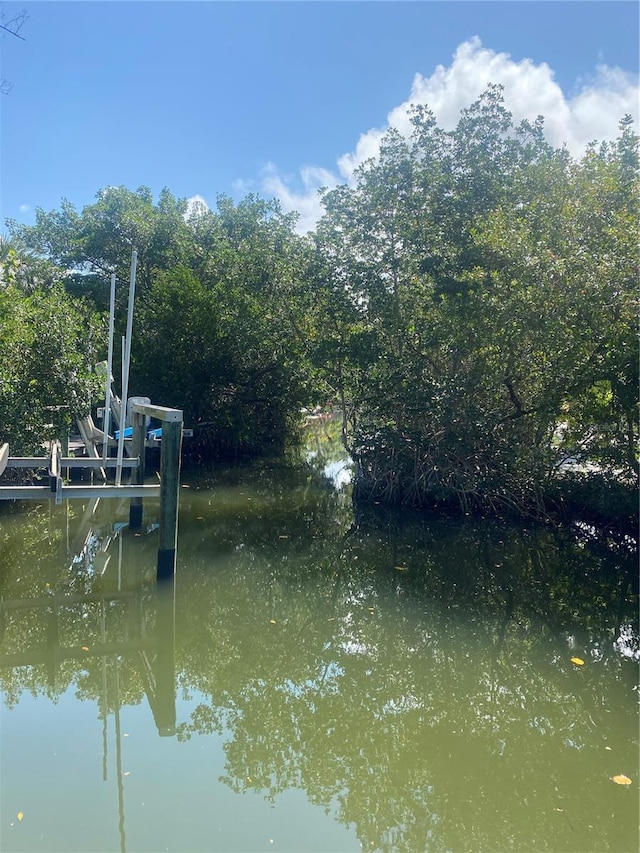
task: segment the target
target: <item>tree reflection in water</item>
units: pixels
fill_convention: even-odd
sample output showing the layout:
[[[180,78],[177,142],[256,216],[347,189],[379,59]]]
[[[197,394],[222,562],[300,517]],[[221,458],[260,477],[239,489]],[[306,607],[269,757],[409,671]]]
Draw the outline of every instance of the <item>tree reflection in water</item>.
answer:
[[[630,543],[588,535],[562,534],[485,522],[451,523],[402,519],[379,512],[347,527],[344,518],[332,516],[324,536],[318,537],[302,524],[283,549],[265,524],[262,543],[229,559],[220,540],[214,560],[205,550],[185,580],[184,603],[197,598],[208,620],[180,619],[189,611],[179,603],[180,669],[185,684],[209,697],[178,730],[178,736],[227,731],[227,784],[239,792],[255,787],[271,798],[290,787],[304,788],[313,803],[337,806],[340,821],[355,826],[364,850],[430,850],[572,849],[633,849],[638,815],[630,797],[620,806],[602,764],[598,773],[592,752],[614,742],[618,754],[636,755],[637,719],[631,693],[636,671],[614,648],[623,625],[631,643],[627,653],[637,653],[635,558]],[[612,829],[597,818],[615,809],[622,847],[609,847]],[[579,805],[572,804],[572,824],[559,819],[577,787],[582,791]],[[580,671],[569,660],[577,653],[590,664]]]
[[[354,515],[347,489],[337,493],[327,475],[327,457],[317,452],[303,468],[249,467],[194,476],[182,494],[175,619],[175,659],[154,673],[134,647],[118,668],[119,703],[136,705],[176,672],[177,688],[199,700],[196,709],[175,727],[179,741],[215,732],[225,736],[226,771],[223,782],[236,792],[261,791],[270,799],[295,787],[355,829],[364,850],[632,850],[637,845],[638,799],[609,782],[611,775],[637,763],[636,664],[638,647],[636,543],[585,528],[560,531],[483,521],[448,522],[371,507]],[[43,509],[34,509],[1,528],[0,589],[3,601],[62,593],[87,594],[119,588],[133,592],[132,598],[59,609],[58,644],[88,646],[162,637],[150,585],[155,556],[153,535],[136,540],[124,529],[109,547],[124,551],[118,581],[115,560],[101,572],[102,544],[115,533],[112,516],[101,527],[94,516],[82,560],[69,560],[69,540],[58,520],[43,525]],[[6,704],[13,705],[23,690],[55,696],[75,684],[79,697],[95,699],[104,714],[113,711],[113,670],[94,658],[60,660],[53,681],[46,661],[0,672]],[[2,656],[52,642],[42,610],[32,609],[16,617],[4,609]],[[172,733],[171,709],[152,708],[159,728]],[[582,668],[569,662],[574,655],[586,661]]]

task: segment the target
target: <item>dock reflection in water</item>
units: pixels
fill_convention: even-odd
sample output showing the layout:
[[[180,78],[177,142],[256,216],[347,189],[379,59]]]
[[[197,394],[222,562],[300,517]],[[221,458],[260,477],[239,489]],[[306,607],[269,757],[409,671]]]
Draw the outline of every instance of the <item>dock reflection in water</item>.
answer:
[[[355,517],[344,478],[334,476],[339,459],[324,456],[320,445],[299,469],[259,466],[186,474],[180,514],[180,544],[175,588],[155,591],[155,533],[135,537],[112,509],[98,508],[83,525],[80,509],[44,507],[2,518],[0,564],[3,623],[2,793],[0,832],[2,850],[359,851],[636,850],[638,834],[637,771],[637,562],[633,542],[586,529],[561,532],[486,522],[449,522],[386,512],[375,506]],[[610,780],[625,773],[634,783],[623,788]],[[13,606],[18,599],[31,599],[30,607]]]
[[[131,704],[131,684],[136,683],[136,701],[144,694],[159,736],[172,737],[176,735],[175,640],[175,577],[158,585],[150,581],[154,567],[145,565],[150,551],[130,539],[139,539],[143,534],[129,532],[126,522],[113,519],[111,506],[96,499],[87,503],[75,519],[72,505],[65,506],[65,526],[48,532],[54,541],[37,543],[44,546],[40,577],[30,577],[30,584],[42,594],[20,599],[3,597],[0,601],[0,673],[12,670],[7,683],[19,689],[27,686],[52,698],[64,694],[73,680],[78,688],[77,699],[96,701],[102,726],[102,780],[109,780],[109,721],[111,717],[115,744],[115,771],[113,777],[117,784],[120,849],[126,850],[121,713],[123,704]],[[62,554],[61,530],[66,537],[65,574],[54,579],[55,563],[51,556]],[[27,514],[32,521],[42,515],[43,507]],[[157,525],[151,523],[146,532],[153,533]]]

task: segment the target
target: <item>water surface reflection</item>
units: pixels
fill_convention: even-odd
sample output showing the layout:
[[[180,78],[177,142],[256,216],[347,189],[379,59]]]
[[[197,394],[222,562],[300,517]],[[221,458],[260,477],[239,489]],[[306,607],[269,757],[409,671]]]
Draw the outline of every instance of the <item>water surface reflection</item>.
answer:
[[[585,530],[561,532],[486,522],[447,522],[372,508],[354,516],[339,457],[320,433],[304,467],[260,466],[186,474],[181,497],[178,567],[175,589],[154,590],[155,532],[136,537],[125,527],[123,507],[41,507],[3,518],[0,575],[2,602],[2,850],[136,850],[635,851],[638,845],[637,590],[636,557],[632,543]],[[634,780],[628,789],[610,782],[620,772]]]

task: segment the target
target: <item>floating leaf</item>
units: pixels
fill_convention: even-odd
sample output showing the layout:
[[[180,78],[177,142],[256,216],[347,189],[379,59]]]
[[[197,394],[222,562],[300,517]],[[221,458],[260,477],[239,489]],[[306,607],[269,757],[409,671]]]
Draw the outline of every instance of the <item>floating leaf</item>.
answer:
[[[605,746],[605,750],[610,751],[612,751],[612,748],[609,746]]]
[[[22,821],[24,816],[24,813],[21,811],[17,813],[17,817],[19,821]]]
[[[408,571],[408,567],[404,566],[394,566],[395,570],[400,571]]]
[[[571,657],[571,662],[577,666],[582,666],[586,663],[581,658],[575,657]]]
[[[270,624],[275,624],[273,625],[277,624],[276,620],[274,619],[270,619]]]
[[[619,785],[628,785],[632,784],[632,780],[624,774],[619,774],[611,778],[613,782]]]
[[[278,539],[286,539],[290,538],[289,535],[279,535]]]
[[[87,652],[89,651],[89,647],[85,646],[82,646],[81,649],[82,651]]]

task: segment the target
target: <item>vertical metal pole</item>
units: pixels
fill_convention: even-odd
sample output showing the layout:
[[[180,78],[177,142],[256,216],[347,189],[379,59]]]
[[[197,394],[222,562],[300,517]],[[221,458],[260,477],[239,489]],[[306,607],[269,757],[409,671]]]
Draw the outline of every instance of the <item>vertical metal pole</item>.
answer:
[[[106,666],[106,655],[102,655],[102,679],[101,708],[103,727],[103,780],[107,782],[108,758],[108,727],[107,729],[108,717],[107,675]],[[103,598],[101,601],[101,641],[104,646],[106,633],[105,628],[105,603]]]
[[[120,439],[118,447],[118,452],[116,472],[116,485],[121,486],[122,462],[124,443],[124,428],[126,424],[126,407],[128,396],[132,328],[137,258],[137,251],[133,248],[131,260],[130,280],[126,334],[124,340],[122,374],[122,404],[125,410],[120,419]]]
[[[181,446],[183,421],[174,422],[162,421],[161,460],[159,545],[157,559],[157,577],[159,581],[172,578],[175,572],[177,537],[178,507]]]
[[[112,272],[110,284],[110,303],[109,328],[107,370],[107,375],[105,383],[105,410],[103,422],[104,441],[103,448],[103,457],[105,464],[108,456],[108,437],[110,426],[111,400],[111,387],[113,355],[113,349],[115,306],[115,290],[116,276]]]
[[[144,481],[145,465],[145,452],[146,420],[145,415],[135,412],[132,417],[133,435],[131,457],[138,457],[139,461],[137,468],[132,469],[131,483],[135,485],[142,485]],[[131,498],[129,514],[129,525],[131,530],[138,530],[142,527],[143,507],[143,498],[141,496]]]
[[[115,485],[121,485],[122,466],[124,451],[124,432],[126,425],[126,408],[127,410],[126,398],[123,393],[121,401],[121,411],[119,429],[119,434],[116,463]],[[122,344],[122,383],[123,389],[125,384],[125,373],[126,345],[126,340],[124,335],[121,340]]]

